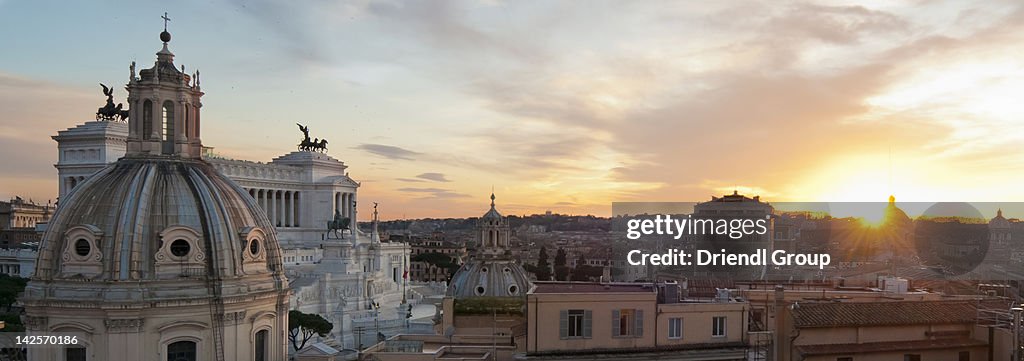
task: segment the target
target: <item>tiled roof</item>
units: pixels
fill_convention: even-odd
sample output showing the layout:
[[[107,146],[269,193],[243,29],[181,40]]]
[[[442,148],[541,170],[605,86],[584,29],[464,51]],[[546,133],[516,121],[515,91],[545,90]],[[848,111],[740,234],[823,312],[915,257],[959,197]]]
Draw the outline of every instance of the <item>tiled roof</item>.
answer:
[[[900,325],[972,323],[976,321],[977,315],[976,307],[969,302],[929,301],[910,301],[906,302],[862,302],[840,303],[799,303],[794,305],[793,310],[794,325],[798,328],[832,327],[855,326],[881,326]]]
[[[949,349],[960,349],[986,346],[987,342],[966,338],[958,338],[956,339],[946,339],[888,342],[865,343],[861,344],[825,344],[796,346],[797,351],[803,356],[842,355],[887,352],[914,351]]]

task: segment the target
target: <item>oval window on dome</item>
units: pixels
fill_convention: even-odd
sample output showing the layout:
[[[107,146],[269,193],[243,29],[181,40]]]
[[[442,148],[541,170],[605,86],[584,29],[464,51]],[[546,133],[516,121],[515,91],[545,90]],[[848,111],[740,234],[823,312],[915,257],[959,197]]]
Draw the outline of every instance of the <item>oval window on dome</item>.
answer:
[[[477,295],[484,295],[485,291],[485,289],[483,286],[479,286],[475,288],[477,289],[475,290]]]
[[[249,246],[249,250],[251,255],[254,256],[258,255],[260,251],[260,246],[261,248],[260,242],[258,239],[254,239],[250,241]]]
[[[81,238],[76,241],[74,246],[75,248],[75,253],[79,256],[86,257],[91,251],[91,245],[85,238]]]
[[[170,250],[171,254],[177,257],[183,257],[188,255],[191,249],[191,246],[189,242],[183,239],[179,239],[172,242],[170,246]]]
[[[481,272],[486,273],[488,272],[488,268],[487,267],[483,267],[481,270]]]
[[[519,290],[517,286],[515,285],[510,285],[508,289],[509,294],[511,295],[515,295],[517,294]]]

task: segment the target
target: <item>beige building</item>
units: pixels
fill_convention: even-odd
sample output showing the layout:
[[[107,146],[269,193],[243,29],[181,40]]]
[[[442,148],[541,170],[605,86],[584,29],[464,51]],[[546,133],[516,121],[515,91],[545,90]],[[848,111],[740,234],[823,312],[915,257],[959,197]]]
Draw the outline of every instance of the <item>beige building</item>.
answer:
[[[780,360],[821,361],[868,361],[897,360],[918,361],[922,360],[953,361],[990,360],[989,334],[974,326],[978,323],[978,310],[972,302],[916,301],[900,302],[868,302],[846,303],[841,302],[805,303],[795,303],[787,308],[784,330],[779,339]]]
[[[538,282],[527,298],[527,330],[526,351],[528,358],[541,359],[553,358],[586,359],[602,358],[612,354],[627,358],[646,359],[654,357],[667,360],[745,360],[746,352],[748,304],[734,299],[711,301],[698,301],[678,297],[679,291],[676,284],[624,283],[584,283]]]
[[[16,197],[7,202],[0,201],[0,230],[8,230],[18,228],[23,228],[34,229],[37,223],[43,223],[48,221],[54,212],[55,207],[51,204],[41,205],[30,200],[26,201],[20,197]]]

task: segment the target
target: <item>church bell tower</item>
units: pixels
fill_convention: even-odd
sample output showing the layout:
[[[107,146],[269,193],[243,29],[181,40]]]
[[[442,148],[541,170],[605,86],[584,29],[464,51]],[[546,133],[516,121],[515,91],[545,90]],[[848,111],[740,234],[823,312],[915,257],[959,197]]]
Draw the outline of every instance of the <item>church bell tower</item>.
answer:
[[[200,139],[200,120],[201,98],[204,93],[201,91],[198,70],[190,76],[186,73],[183,64],[179,70],[173,63],[174,55],[167,47],[171,37],[166,27],[166,23],[169,19],[165,16],[164,31],[160,33],[160,39],[163,43],[162,49],[156,53],[157,59],[153,67],[141,70],[136,77],[134,61],[132,65],[130,78],[126,87],[130,106],[127,156],[157,155],[188,158],[201,158],[202,146]]]

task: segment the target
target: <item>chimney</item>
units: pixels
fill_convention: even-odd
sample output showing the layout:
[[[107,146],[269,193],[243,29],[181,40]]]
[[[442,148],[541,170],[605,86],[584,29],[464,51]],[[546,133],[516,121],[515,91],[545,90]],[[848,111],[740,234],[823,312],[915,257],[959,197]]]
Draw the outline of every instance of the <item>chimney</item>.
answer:
[[[679,284],[675,281],[666,281],[663,285],[662,303],[667,304],[672,304],[679,303],[680,298],[679,291]]]

